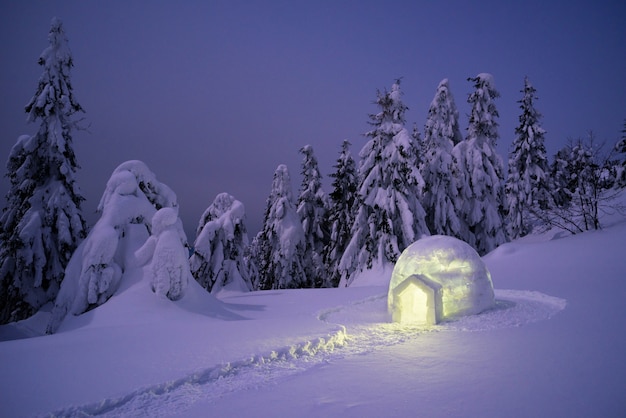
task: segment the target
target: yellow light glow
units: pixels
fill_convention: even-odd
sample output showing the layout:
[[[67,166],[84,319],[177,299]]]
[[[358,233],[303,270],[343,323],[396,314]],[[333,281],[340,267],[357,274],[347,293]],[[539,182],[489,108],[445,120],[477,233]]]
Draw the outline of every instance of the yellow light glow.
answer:
[[[467,244],[455,238],[442,236],[430,236],[422,239],[409,246],[398,259],[393,271],[388,294],[388,308],[394,322],[431,325],[452,317],[479,313],[493,306],[495,302],[490,274],[479,255]]]
[[[423,276],[414,275],[410,277],[397,287],[393,297],[394,299],[392,315],[392,321],[397,322],[418,325],[433,325],[440,321],[441,313],[440,309],[441,305],[441,297],[440,286]]]

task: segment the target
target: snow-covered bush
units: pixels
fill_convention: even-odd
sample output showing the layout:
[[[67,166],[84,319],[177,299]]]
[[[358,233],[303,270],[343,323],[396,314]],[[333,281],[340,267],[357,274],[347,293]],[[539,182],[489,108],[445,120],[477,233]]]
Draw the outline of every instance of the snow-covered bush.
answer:
[[[190,270],[188,259],[188,252],[186,248],[186,240],[181,235],[177,226],[180,221],[176,208],[165,207],[158,210],[152,218],[152,233],[144,245],[134,253],[139,264],[143,265],[149,262],[149,270],[152,290],[159,296],[166,297],[171,300],[177,300],[183,297],[189,281],[193,279]]]
[[[126,269],[134,265],[134,251],[148,239],[152,230],[152,219],[157,210],[163,207],[171,208],[176,212],[178,207],[175,194],[171,189],[157,180],[155,176],[143,162],[134,160],[123,163],[116,168],[109,180],[98,207],[101,216],[87,237],[73,255],[65,272],[65,277],[56,300],[47,332],[52,333],[56,331],[67,313],[79,315],[104,303],[117,291]],[[176,216],[174,227],[181,242],[187,242],[180,219]]]
[[[228,193],[220,193],[202,216],[198,227],[190,261],[191,273],[200,285],[212,293],[216,293],[223,289],[246,291],[252,290],[253,283],[248,262],[245,256],[248,243],[248,237],[245,222],[245,209],[243,204]]]

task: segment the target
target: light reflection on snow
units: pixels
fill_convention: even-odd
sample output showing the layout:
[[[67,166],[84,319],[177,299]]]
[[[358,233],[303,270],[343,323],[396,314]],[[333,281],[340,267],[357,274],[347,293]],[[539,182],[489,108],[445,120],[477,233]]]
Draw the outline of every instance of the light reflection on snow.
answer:
[[[480,314],[447,321],[439,325],[424,326],[391,322],[386,303],[386,293],[355,303],[321,312],[318,316],[319,321],[337,325],[336,333],[269,351],[265,355],[257,354],[236,362],[230,362],[200,371],[177,380],[139,389],[118,398],[111,398],[92,404],[72,407],[54,412],[54,416],[74,416],[97,415],[109,417],[122,417],[135,415],[140,411],[143,416],[164,416],[178,414],[200,401],[207,402],[214,401],[230,393],[258,388],[286,377],[301,373],[314,367],[327,364],[355,355],[365,355],[386,347],[409,343],[401,348],[414,356],[416,349],[425,361],[454,358],[457,351],[464,349],[453,344],[441,344],[447,338],[423,338],[432,333],[468,331],[488,331],[494,329],[516,327],[550,318],[566,306],[566,300],[531,291],[501,290],[496,292],[497,300],[493,308]]]

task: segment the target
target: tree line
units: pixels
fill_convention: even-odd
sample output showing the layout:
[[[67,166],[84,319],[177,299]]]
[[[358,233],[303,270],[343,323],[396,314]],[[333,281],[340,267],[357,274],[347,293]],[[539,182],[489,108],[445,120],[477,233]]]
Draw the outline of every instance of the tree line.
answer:
[[[400,80],[376,95],[377,112],[369,115],[370,131],[356,161],[350,151],[350,142],[343,141],[334,169],[331,193],[326,194],[312,145],[302,147],[301,183],[297,195],[293,192],[288,167],[279,164],[274,174],[261,231],[250,241],[246,230],[244,205],[228,193],[219,194],[200,219],[187,268],[199,284],[213,294],[223,289],[250,290],[349,286],[362,272],[394,263],[405,248],[422,236],[436,234],[452,236],[467,242],[483,255],[507,241],[526,235],[538,228],[561,227],[573,233],[600,228],[599,215],[618,189],[626,186],[626,131],[611,153],[603,156],[592,135],[586,140],[572,141],[548,161],[540,113],[535,109],[536,91],[526,77],[519,102],[521,112],[506,171],[495,146],[499,138],[496,100],[499,96],[490,73],[468,78],[473,88],[466,101],[472,106],[465,135],[461,133],[456,105],[447,79],[440,81],[429,109],[422,136],[416,127],[408,132]],[[72,147],[72,131],[76,128],[75,115],[83,111],[74,95],[69,74],[73,63],[60,19],[52,19],[48,45],[38,61],[44,70],[35,93],[26,108],[29,122],[40,122],[38,133],[19,137],[6,162],[10,187],[0,221],[0,324],[26,318],[50,301],[55,300],[78,246],[87,238],[80,252],[82,267],[73,267],[86,280],[55,306],[78,314],[102,304],[114,293],[128,259],[119,255],[119,242],[132,232],[131,225],[139,225],[152,237],[156,237],[151,218],[162,208],[174,209],[160,214],[158,231],[167,230],[185,245],[174,193],[158,181],[142,162],[127,162],[118,167],[110,179],[98,209],[102,217],[94,229],[89,232],[80,209],[83,198],[76,185],[77,162]],[[180,292],[159,282],[165,294]],[[78,303],[74,293],[83,295]]]

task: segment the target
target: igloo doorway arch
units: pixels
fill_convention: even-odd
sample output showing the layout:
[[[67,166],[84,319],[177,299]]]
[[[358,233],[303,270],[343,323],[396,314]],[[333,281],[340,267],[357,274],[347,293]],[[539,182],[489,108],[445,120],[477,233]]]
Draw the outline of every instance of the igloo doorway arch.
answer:
[[[464,242],[453,237],[441,236],[429,236],[421,239],[410,245],[401,255],[395,265],[390,282],[388,296],[388,309],[394,322],[431,325],[453,317],[476,314],[492,307],[495,303],[493,288],[490,274],[483,261],[473,248]]]
[[[441,286],[423,275],[412,275],[401,283],[395,290],[393,294],[393,305],[403,309],[395,309],[392,313],[392,319],[394,322],[409,323],[416,325],[432,325],[441,321],[442,309]]]

